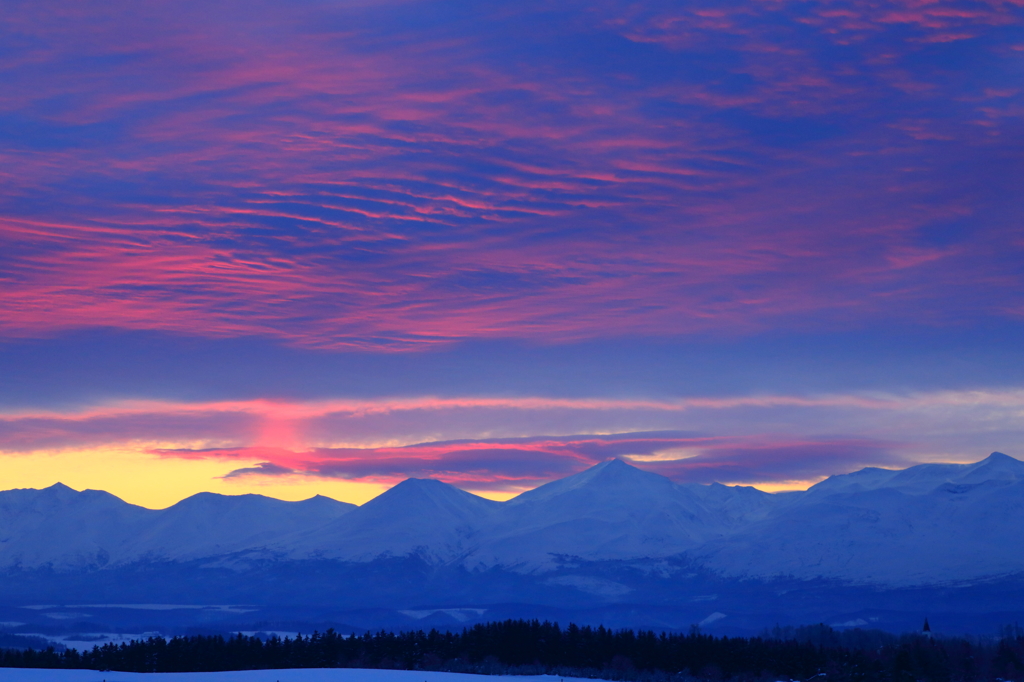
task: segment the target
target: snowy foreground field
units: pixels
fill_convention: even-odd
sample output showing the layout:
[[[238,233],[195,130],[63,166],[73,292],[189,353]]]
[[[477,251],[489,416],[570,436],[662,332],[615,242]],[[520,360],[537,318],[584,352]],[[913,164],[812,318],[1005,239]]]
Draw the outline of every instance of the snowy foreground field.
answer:
[[[551,676],[494,676],[440,672],[366,669],[295,669],[236,671],[196,673],[128,673],[107,671],[24,669],[0,668],[0,681],[5,682],[563,682],[595,682],[591,680]]]

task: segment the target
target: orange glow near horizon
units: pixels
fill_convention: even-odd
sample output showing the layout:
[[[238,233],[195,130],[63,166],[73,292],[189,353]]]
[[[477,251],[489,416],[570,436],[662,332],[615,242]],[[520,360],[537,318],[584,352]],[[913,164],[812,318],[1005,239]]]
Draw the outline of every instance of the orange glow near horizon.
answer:
[[[216,459],[184,459],[160,457],[140,449],[103,447],[88,449],[63,450],[25,454],[5,454],[0,457],[0,478],[3,489],[30,488],[41,489],[60,483],[79,491],[89,489],[106,491],[129,503],[152,509],[163,509],[201,491],[227,495],[257,494],[288,501],[297,501],[320,495],[341,501],[361,505],[386,491],[400,481],[357,480],[305,475],[223,477],[239,467],[256,466],[256,461]],[[495,501],[505,501],[533,488],[528,486],[511,490],[476,490],[470,485],[457,485],[469,492]],[[803,490],[818,481],[771,482],[747,484],[767,492]]]
[[[289,501],[304,500],[319,494],[341,501],[362,504],[383,492],[389,487],[378,483],[303,476],[223,479],[226,474],[240,466],[251,466],[257,463],[234,460],[161,458],[135,448],[104,448],[67,450],[19,455],[0,455],[0,477],[4,489],[49,487],[59,482],[76,490],[94,489],[108,492],[129,503],[153,509],[165,508],[201,491],[228,495],[257,494]]]
[[[201,491],[232,495],[252,493],[293,501],[320,495],[360,505],[407,478],[435,478],[489,499],[503,500],[615,457],[673,480],[751,486],[770,493],[805,489],[827,477],[867,467],[901,468],[922,462],[973,462],[994,450],[1016,451],[988,434],[951,446],[946,439],[929,448],[906,443],[907,429],[943,434],[955,423],[970,433],[981,414],[1013,426],[1024,403],[1024,391],[1007,389],[898,394],[764,395],[666,400],[624,400],[545,398],[415,397],[356,400],[119,401],[62,411],[12,410],[0,414],[0,488],[46,487],[59,482],[76,489],[103,489],[135,505],[163,508]],[[876,429],[860,437],[799,435],[800,425],[848,425],[847,433],[863,432],[865,422]],[[576,424],[561,435],[531,436],[528,427],[555,419]]]

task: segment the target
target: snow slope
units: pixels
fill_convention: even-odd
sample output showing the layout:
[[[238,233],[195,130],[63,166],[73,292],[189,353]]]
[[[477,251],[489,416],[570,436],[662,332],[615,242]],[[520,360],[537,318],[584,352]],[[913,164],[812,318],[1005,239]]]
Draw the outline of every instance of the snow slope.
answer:
[[[293,534],[297,528],[310,529],[322,528],[358,508],[354,505],[319,496],[297,502],[288,502],[254,494],[231,496],[201,493],[185,499],[163,511],[136,536],[132,544],[131,559],[152,558],[183,560],[261,549],[277,544],[282,537]]]
[[[848,474],[832,476],[810,488],[805,497],[812,498],[842,492],[856,492],[892,488],[908,493],[927,493],[944,484],[970,484],[992,481],[1016,482],[1024,481],[1024,463],[1002,453],[996,452],[983,460],[969,464],[922,464],[902,470],[891,470],[868,468]]]
[[[300,527],[308,529],[322,526],[346,514],[357,506],[318,496],[301,502],[288,502],[257,495],[228,496],[209,493],[195,495],[163,510],[152,510],[129,504],[106,492],[91,490],[78,492],[59,483],[43,490],[21,489],[0,492],[0,568],[27,568],[48,567],[58,570],[95,569],[146,560],[179,560],[218,555],[265,547]]]
[[[469,493],[443,482],[430,479],[407,479],[344,517],[320,529],[302,531],[278,546],[292,558],[324,558],[354,561],[365,561],[382,556],[400,556],[416,554],[434,562],[446,562],[463,555],[471,544],[475,525],[495,512],[502,504]]]
[[[413,556],[433,566],[462,566],[479,574],[495,567],[523,574],[543,573],[573,561],[648,560],[681,556],[725,576],[791,576],[802,579],[827,578],[856,583],[910,585],[1024,574],[1024,544],[1018,540],[1024,517],[1024,462],[995,453],[975,464],[925,464],[901,470],[868,469],[827,479],[804,492],[772,495],[747,487],[679,484],[616,459],[532,490],[504,503],[490,501],[436,480],[409,479],[360,507],[318,497],[301,502],[285,502],[256,495],[230,496],[199,494],[162,511],[139,508],[100,491],[76,492],[60,484],[44,490],[14,490],[0,493],[0,569],[50,567],[57,571],[96,570],[144,561],[210,560],[210,564],[245,570],[247,557],[255,555],[262,561],[322,559],[364,563],[383,558]],[[607,580],[592,589],[609,590]]]
[[[1024,544],[1020,541],[1024,510],[1024,464],[999,452],[980,462],[967,465],[921,465],[897,472],[866,471],[826,480],[799,497],[793,498],[773,515],[699,550],[707,565],[726,574],[762,576],[791,575],[800,578],[838,578],[854,582],[911,585],[1024,572]]]
[[[502,506],[499,512],[481,522],[481,543],[466,560],[470,567],[515,566],[532,569],[548,567],[558,555],[576,556],[594,560],[668,556],[687,550],[723,533],[726,526],[721,515],[708,508],[692,488],[677,485],[665,477],[635,468],[615,458],[568,478],[552,482],[520,495]]]
[[[0,492],[0,567],[35,567],[48,566],[58,570],[98,568],[114,563],[129,553],[132,540],[151,522],[157,518],[158,512],[129,504],[106,492],[90,490],[78,492],[59,483],[43,490],[19,489]]]
[[[585,682],[576,678],[548,676],[494,676],[443,672],[338,668],[235,671],[199,673],[125,673],[109,671],[23,669],[0,668],[0,677],[6,682]]]

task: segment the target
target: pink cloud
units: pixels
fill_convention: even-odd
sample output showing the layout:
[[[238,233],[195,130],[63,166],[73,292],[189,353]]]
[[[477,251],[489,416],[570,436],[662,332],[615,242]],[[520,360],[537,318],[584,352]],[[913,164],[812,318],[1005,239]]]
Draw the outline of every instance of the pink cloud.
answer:
[[[793,481],[812,481],[825,476],[851,471],[866,466],[891,466],[905,464],[906,458],[898,455],[899,444],[862,439],[812,440],[807,441],[780,439],[773,442],[759,442],[734,443],[724,442],[711,444],[692,457],[675,461],[648,463],[644,467],[677,480],[702,483],[718,482]]]
[[[33,337],[95,326],[210,336],[262,336],[301,346],[406,350],[466,339],[512,338],[556,342],[622,335],[744,334],[767,329],[831,329],[907,320],[936,324],[1020,308],[1019,243],[997,236],[949,249],[920,245],[920,232],[936,222],[990,210],[986,187],[1006,173],[963,177],[963,162],[999,169],[1010,153],[987,137],[1016,125],[1015,94],[998,111],[966,101],[971,92],[941,69],[921,68],[913,57],[924,42],[974,34],[998,44],[993,30],[1021,23],[1012,2],[942,2],[756,3],[740,6],[601,3],[563,27],[582,41],[610,32],[658,52],[644,58],[675,69],[685,49],[718,66],[703,78],[682,72],[659,79],[627,65],[599,69],[567,58],[556,64],[532,56],[502,26],[537,9],[529,4],[471,31],[424,33],[389,19],[379,7],[213,3],[199,26],[176,3],[154,2],[80,6],[57,1],[18,6],[4,21],[33,40],[4,61],[0,113],[30,120],[50,131],[35,145],[27,132],[0,152],[2,284],[0,326],[5,337]],[[772,140],[773,132],[817,127],[823,139]],[[968,113],[993,131],[966,132]],[[978,83],[978,91],[1010,91],[998,84]],[[51,148],[63,134],[79,143]],[[840,54],[824,43],[856,46]]]
[[[289,475],[392,483],[407,477],[433,477],[478,490],[517,490],[579,471],[611,457],[620,457],[680,481],[746,483],[813,479],[870,465],[885,466],[927,459],[963,460],[994,449],[1012,451],[1023,443],[1019,422],[1024,396],[1019,390],[997,391],[952,391],[902,395],[864,395],[695,397],[675,400],[437,397],[297,402],[260,400],[205,402],[128,401],[65,412],[28,410],[0,415],[0,452],[4,455],[113,447],[159,457],[238,462],[231,477]],[[532,435],[546,431],[584,435]]]
[[[409,477],[435,478],[473,490],[521,490],[577,472],[611,457],[638,458],[633,464],[683,482],[714,482],[739,483],[808,480],[869,465],[900,464],[905,459],[892,453],[890,444],[868,440],[788,441],[767,437],[743,439],[686,437],[670,433],[658,434],[637,434],[602,436],[492,440],[473,442],[426,443],[399,448],[345,449],[319,449],[303,452],[256,449],[195,451],[161,450],[160,455],[171,457],[208,457],[264,460],[260,465],[233,470],[227,477],[298,475],[356,480],[392,484]],[[645,455],[684,448],[691,454],[683,459],[645,460]]]
[[[903,463],[904,459],[892,453],[890,443],[860,439],[812,440],[793,441],[766,436],[747,438],[688,437],[669,432],[656,434],[641,433],[600,436],[578,436],[425,443],[400,447],[376,447],[372,449],[321,449],[299,452],[262,448],[201,451],[171,450],[156,451],[163,457],[234,459],[262,461],[260,465],[233,470],[226,477],[297,475],[392,483],[410,477],[436,478],[477,491],[517,491],[586,469],[611,457],[636,458],[635,465],[684,482],[738,482],[807,480],[868,465]],[[645,456],[684,448],[690,453],[685,459],[647,461]]]

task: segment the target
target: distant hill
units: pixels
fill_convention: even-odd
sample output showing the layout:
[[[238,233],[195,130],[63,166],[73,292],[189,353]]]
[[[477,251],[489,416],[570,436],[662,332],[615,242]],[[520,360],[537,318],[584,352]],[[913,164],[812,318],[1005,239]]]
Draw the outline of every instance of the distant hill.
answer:
[[[748,487],[678,484],[615,459],[501,502],[490,501],[436,480],[409,479],[360,507],[320,497],[295,503],[254,495],[230,496],[202,493],[163,510],[143,509],[100,491],[76,491],[59,484],[46,489],[0,491],[0,568],[9,587],[0,589],[0,602],[9,604],[22,599],[127,601],[199,603],[316,604],[341,608],[385,608],[423,618],[464,620],[499,604],[550,608],[597,608],[633,604],[643,620],[663,606],[722,621],[728,600],[781,615],[811,607],[778,596],[826,589],[830,612],[854,612],[885,601],[881,593],[911,595],[926,607],[928,590],[982,590],[994,581],[1019,581],[1024,572],[1024,462],[997,452],[975,464],[925,464],[902,470],[869,469],[832,477],[803,492],[772,495]],[[1005,590],[1001,605],[1009,612],[1024,611],[1023,601]],[[981,611],[999,606],[975,599]],[[762,585],[744,601],[739,596]]]

